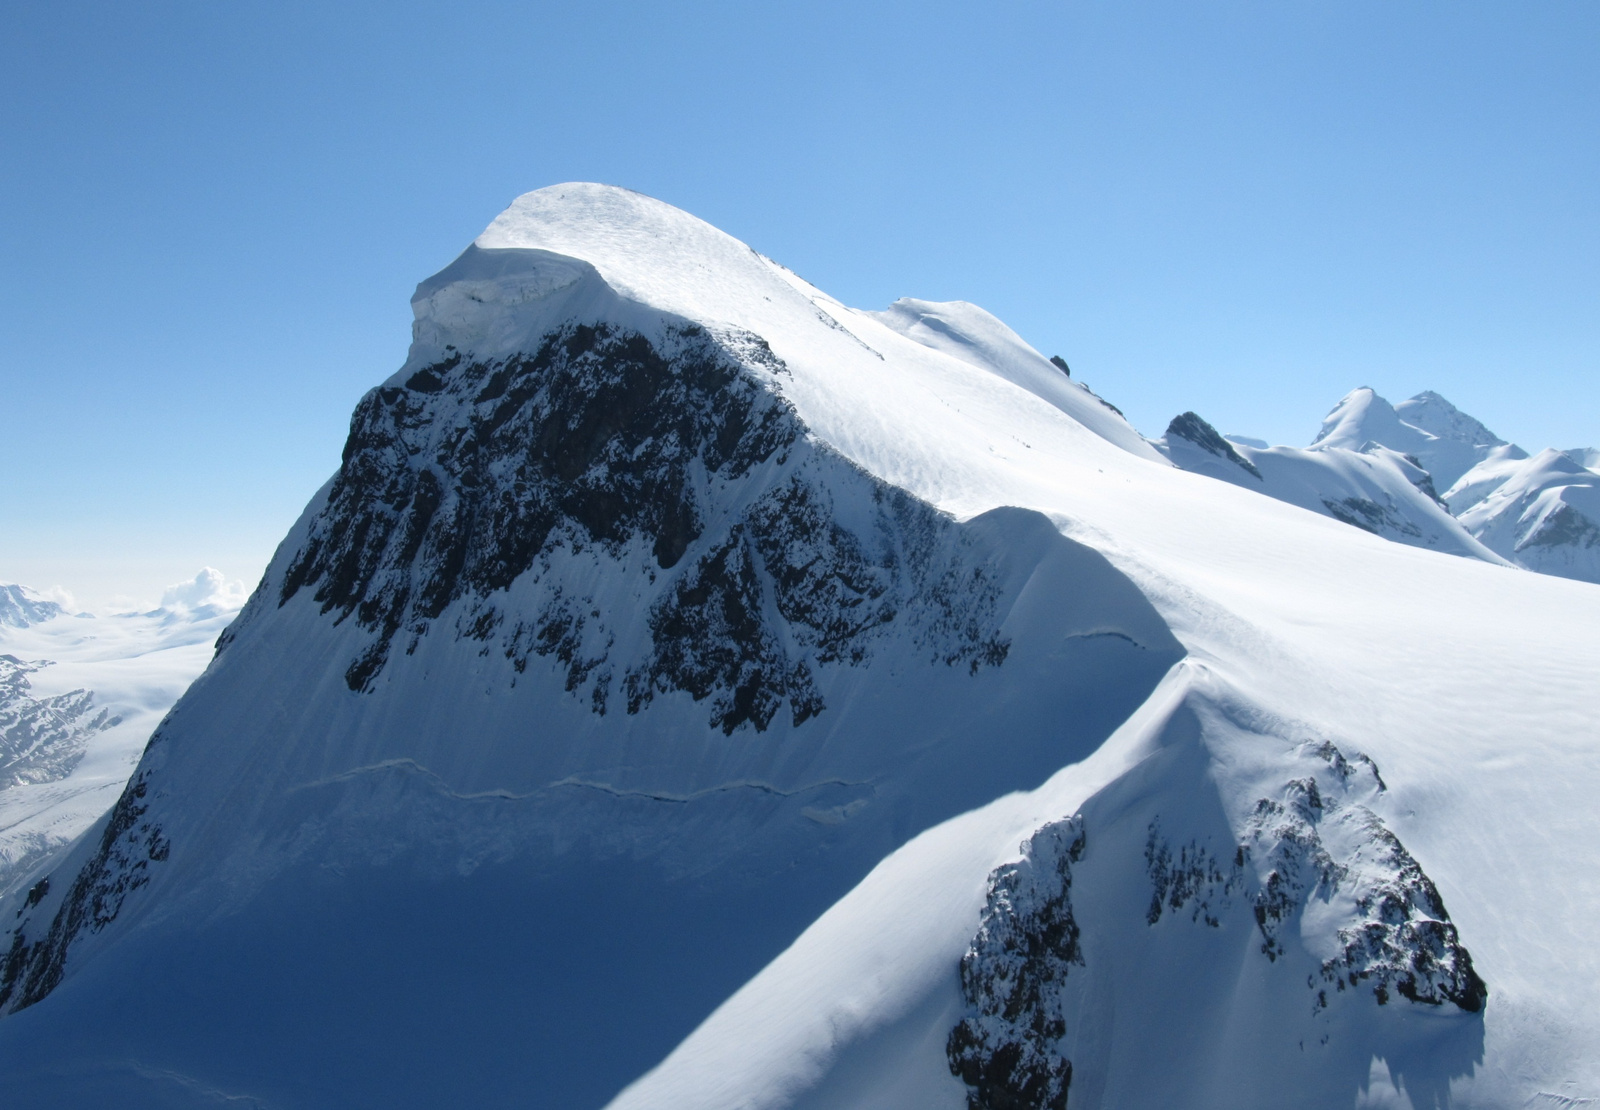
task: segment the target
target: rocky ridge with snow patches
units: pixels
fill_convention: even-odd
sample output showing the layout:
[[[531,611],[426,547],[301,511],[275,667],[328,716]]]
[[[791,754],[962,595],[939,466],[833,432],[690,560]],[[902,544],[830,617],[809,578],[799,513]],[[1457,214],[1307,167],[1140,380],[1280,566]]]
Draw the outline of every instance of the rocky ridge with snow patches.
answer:
[[[1373,763],[1361,754],[1349,759],[1331,743],[1306,746],[1313,774],[1286,782],[1276,796],[1259,798],[1233,843],[1214,848],[1204,835],[1175,842],[1159,815],[1150,821],[1143,853],[1151,889],[1142,922],[1153,928],[1167,915],[1197,926],[1220,930],[1225,918],[1254,918],[1258,958],[1273,965],[1300,941],[1302,919],[1315,912],[1320,930],[1333,929],[1334,947],[1306,983],[1312,1013],[1328,1008],[1331,994],[1360,991],[1376,1006],[1408,1003],[1478,1013],[1489,995],[1432,882],[1382,821],[1359,801],[1386,789]],[[1017,1106],[1065,1110],[1073,1071],[1066,1044],[1069,1022],[1086,1013],[1067,981],[1085,962],[1083,930],[1073,912],[1073,870],[1092,850],[1093,829],[1082,813],[1045,826],[1022,845],[1022,858],[991,873],[980,929],[961,960],[961,985],[968,1012],[949,1034],[949,1068],[968,1086],[968,1110],[1005,1110]],[[1132,917],[1113,926],[1119,931],[1137,928]],[[1077,898],[1101,895],[1080,885]],[[1339,907],[1331,923],[1321,906]]]

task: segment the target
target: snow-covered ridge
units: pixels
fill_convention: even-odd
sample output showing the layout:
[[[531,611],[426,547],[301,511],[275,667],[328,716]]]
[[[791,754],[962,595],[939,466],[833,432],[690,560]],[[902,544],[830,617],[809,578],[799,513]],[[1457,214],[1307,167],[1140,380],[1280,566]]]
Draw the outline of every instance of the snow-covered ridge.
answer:
[[[1512,571],[1470,544],[1398,448],[1320,448],[1300,454],[1231,448],[1195,417],[1152,448],[1109,408],[976,306],[903,300],[881,314],[852,310],[699,220],[629,191],[570,184],[521,197],[449,270],[419,286],[408,362],[359,404],[340,469],[305,510],[209,668],[167,718],[114,810],[0,910],[10,934],[0,975],[0,1060],[14,1095],[41,1105],[167,1101],[163,1080],[268,1104],[521,1104],[685,1110],[1016,1105],[1346,1108],[1386,1090],[1398,1104],[1520,1105],[1544,1090],[1597,1091],[1594,953],[1574,943],[1600,899],[1600,872],[1577,859],[1594,839],[1595,592],[1587,585]],[[1277,467],[1320,466],[1313,512],[1258,493]],[[1372,503],[1371,530],[1339,520],[1327,501]]]
[[[55,881],[24,907],[0,993],[13,1009],[46,1002],[89,954],[183,904],[202,915],[253,900],[279,873],[417,854],[445,872],[467,874],[507,857],[547,871],[552,842],[565,844],[576,869],[539,878],[556,900],[579,896],[591,868],[642,856],[652,873],[631,896],[652,916],[689,875],[717,890],[759,890],[768,920],[753,930],[767,959],[904,836],[1051,773],[1063,751],[1091,752],[1181,653],[1169,630],[1127,579],[1034,511],[1000,507],[962,522],[868,472],[801,419],[792,396],[807,384],[765,338],[728,321],[758,317],[814,370],[818,350],[878,370],[888,351],[1007,398],[1118,456],[1127,452],[1064,415],[1076,405],[1155,466],[1155,456],[1114,413],[1016,340],[1005,371],[1018,376],[1034,359],[1049,373],[1030,388],[798,291],[793,278],[758,258],[762,305],[702,322],[640,302],[639,258],[479,246],[418,290],[416,343],[405,367],[358,406],[341,468],[285,542],[207,675],[163,728],[119,805],[80,846],[71,882]],[[710,1008],[706,985],[667,978],[630,1021],[661,1021],[639,1044]],[[224,715],[233,722],[228,745],[197,744],[195,728]],[[707,935],[693,949],[713,967],[726,946]],[[466,709],[433,692],[473,690]],[[1005,748],[993,748],[995,722],[1008,722]],[[790,877],[795,858],[811,861],[800,883]],[[319,813],[312,828],[282,814]]]
[[[1258,448],[1224,439],[1211,425],[1192,412],[1175,418],[1156,447],[1179,467],[1245,487],[1393,541],[1503,565],[1505,561],[1473,537],[1450,513],[1436,492],[1430,474],[1412,457],[1368,441],[1358,451],[1321,443],[1309,449],[1283,447]]]
[[[1156,447],[1183,468],[1243,485],[1239,467],[1248,467],[1260,491],[1391,539],[1570,578],[1600,582],[1600,509],[1589,495],[1597,479],[1594,450],[1545,451],[1532,458],[1431,390],[1394,406],[1365,386],[1346,396],[1331,412],[1311,448],[1271,447],[1232,436],[1242,456],[1193,412],[1177,419]],[[1255,465],[1263,450],[1270,452],[1261,463],[1271,478],[1262,478]]]

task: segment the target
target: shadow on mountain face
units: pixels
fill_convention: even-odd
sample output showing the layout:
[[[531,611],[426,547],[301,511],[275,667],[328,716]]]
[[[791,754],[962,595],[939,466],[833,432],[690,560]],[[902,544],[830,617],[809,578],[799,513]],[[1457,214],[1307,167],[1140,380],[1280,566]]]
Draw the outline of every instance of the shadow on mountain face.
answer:
[[[132,923],[109,920],[93,954],[41,1003],[0,1023],[0,1061],[31,1105],[210,1105],[223,1098],[274,1106],[601,1105],[665,1054],[893,849],[935,823],[1042,780],[1091,753],[1145,700],[1182,651],[1144,596],[1101,555],[1066,538],[1039,513],[1004,508],[960,524],[911,503],[886,520],[913,519],[938,559],[921,624],[901,634],[890,620],[860,662],[817,665],[821,713],[761,730],[712,728],[704,703],[670,691],[633,713],[594,714],[567,690],[560,662],[533,656],[503,700],[489,704],[436,677],[457,668],[463,642],[439,635],[388,661],[388,677],[369,694],[324,695],[350,638],[318,644],[309,606],[241,633],[162,738],[168,768],[257,748],[250,776],[189,776],[189,791],[151,779],[147,815],[172,840],[171,859],[150,862],[151,884],[129,892]],[[822,458],[813,479],[838,503],[871,504],[871,479],[838,459]],[[948,644],[1003,643],[1004,651],[981,665],[946,648]],[[314,775],[343,744],[349,772]],[[771,590],[773,563],[761,561],[754,581]],[[783,608],[762,602],[749,608],[781,621]]]

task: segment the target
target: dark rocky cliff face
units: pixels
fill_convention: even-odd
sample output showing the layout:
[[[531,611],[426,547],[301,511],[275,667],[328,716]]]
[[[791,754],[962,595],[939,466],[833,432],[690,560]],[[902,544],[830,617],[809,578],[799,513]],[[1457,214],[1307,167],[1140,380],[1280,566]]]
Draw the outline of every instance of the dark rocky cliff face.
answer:
[[[1072,865],[1082,859],[1086,844],[1082,821],[1075,818],[1045,826],[1026,843],[1022,861],[999,869],[990,877],[987,903],[979,931],[961,962],[961,987],[970,1012],[950,1033],[946,1049],[950,1070],[968,1086],[968,1110],[1066,1110],[1073,1067],[1060,1048],[1067,1029],[1063,1002],[1065,981],[1074,966],[1083,966],[1079,928],[1072,910]]]
[[[219,652],[283,606],[313,603],[329,628],[358,628],[363,643],[344,666],[344,682],[355,695],[377,695],[394,656],[439,638],[505,661],[499,672],[511,686],[532,667],[548,667],[593,714],[644,714],[655,700],[680,693],[705,706],[707,726],[725,733],[802,725],[828,710],[818,678],[828,669],[865,666],[886,640],[959,677],[1004,663],[1009,645],[998,631],[998,589],[988,550],[963,526],[814,442],[775,385],[788,371],[758,336],[686,325],[666,327],[653,338],[615,327],[573,324],[544,335],[532,352],[487,362],[456,352],[364,397],[354,415],[340,470],[300,542],[219,642]],[[143,771],[130,784],[82,871],[13,927],[10,952],[0,972],[0,1008],[30,1006],[56,987],[74,941],[108,926],[169,853],[168,833],[146,800],[159,792]]]
[[[565,671],[567,688],[601,714],[618,707],[635,714],[658,695],[677,690],[711,701],[711,723],[729,732],[747,724],[764,731],[785,704],[795,725],[823,710],[813,674],[816,665],[863,663],[877,629],[908,611],[934,657],[972,669],[1001,662],[1006,648],[989,626],[993,600],[982,565],[963,565],[951,521],[809,442],[790,406],[755,374],[782,376],[784,367],[759,337],[684,325],[655,340],[613,327],[573,325],[548,334],[532,354],[487,363],[456,353],[362,399],[329,500],[282,579],[279,605],[307,590],[336,623],[352,619],[372,636],[344,674],[351,690],[371,691],[396,647],[409,651],[458,602],[448,634],[498,648],[521,673],[533,657],[550,657]],[[648,602],[651,650],[641,658],[617,656],[618,614],[557,580],[553,561],[592,549],[637,580]],[[838,522],[838,495],[872,502],[871,523],[854,531]],[[507,602],[504,592],[523,577],[552,584],[532,610]]]
[[[136,775],[100,827],[97,850],[75,879],[44,933],[31,940],[25,928],[13,930],[10,947],[0,964],[0,1012],[23,1009],[43,999],[61,982],[70,945],[86,932],[99,932],[116,919],[126,896],[149,882],[149,865],[166,860],[170,846],[157,826],[146,818],[148,785],[145,775]],[[31,909],[49,894],[50,880],[47,876],[30,891],[25,904]]]

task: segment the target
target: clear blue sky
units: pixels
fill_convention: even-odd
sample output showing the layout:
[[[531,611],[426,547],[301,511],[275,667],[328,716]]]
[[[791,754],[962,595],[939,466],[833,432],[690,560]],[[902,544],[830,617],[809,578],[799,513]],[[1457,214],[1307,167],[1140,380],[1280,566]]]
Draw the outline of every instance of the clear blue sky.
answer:
[[[335,468],[352,404],[404,359],[413,284],[446,264],[518,192],[575,178],[626,185],[687,208],[853,304],[877,308],[900,296],[972,300],[990,309],[1157,435],[1175,412],[1193,408],[1225,430],[1303,445],[1341,394],[1367,383],[1394,400],[1433,387],[1528,449],[1600,442],[1600,3],[1583,2],[941,3],[404,3],[82,3],[6,4],[0,36],[0,579],[69,587],[88,603],[158,592],[207,563],[252,581],[307,498]]]

